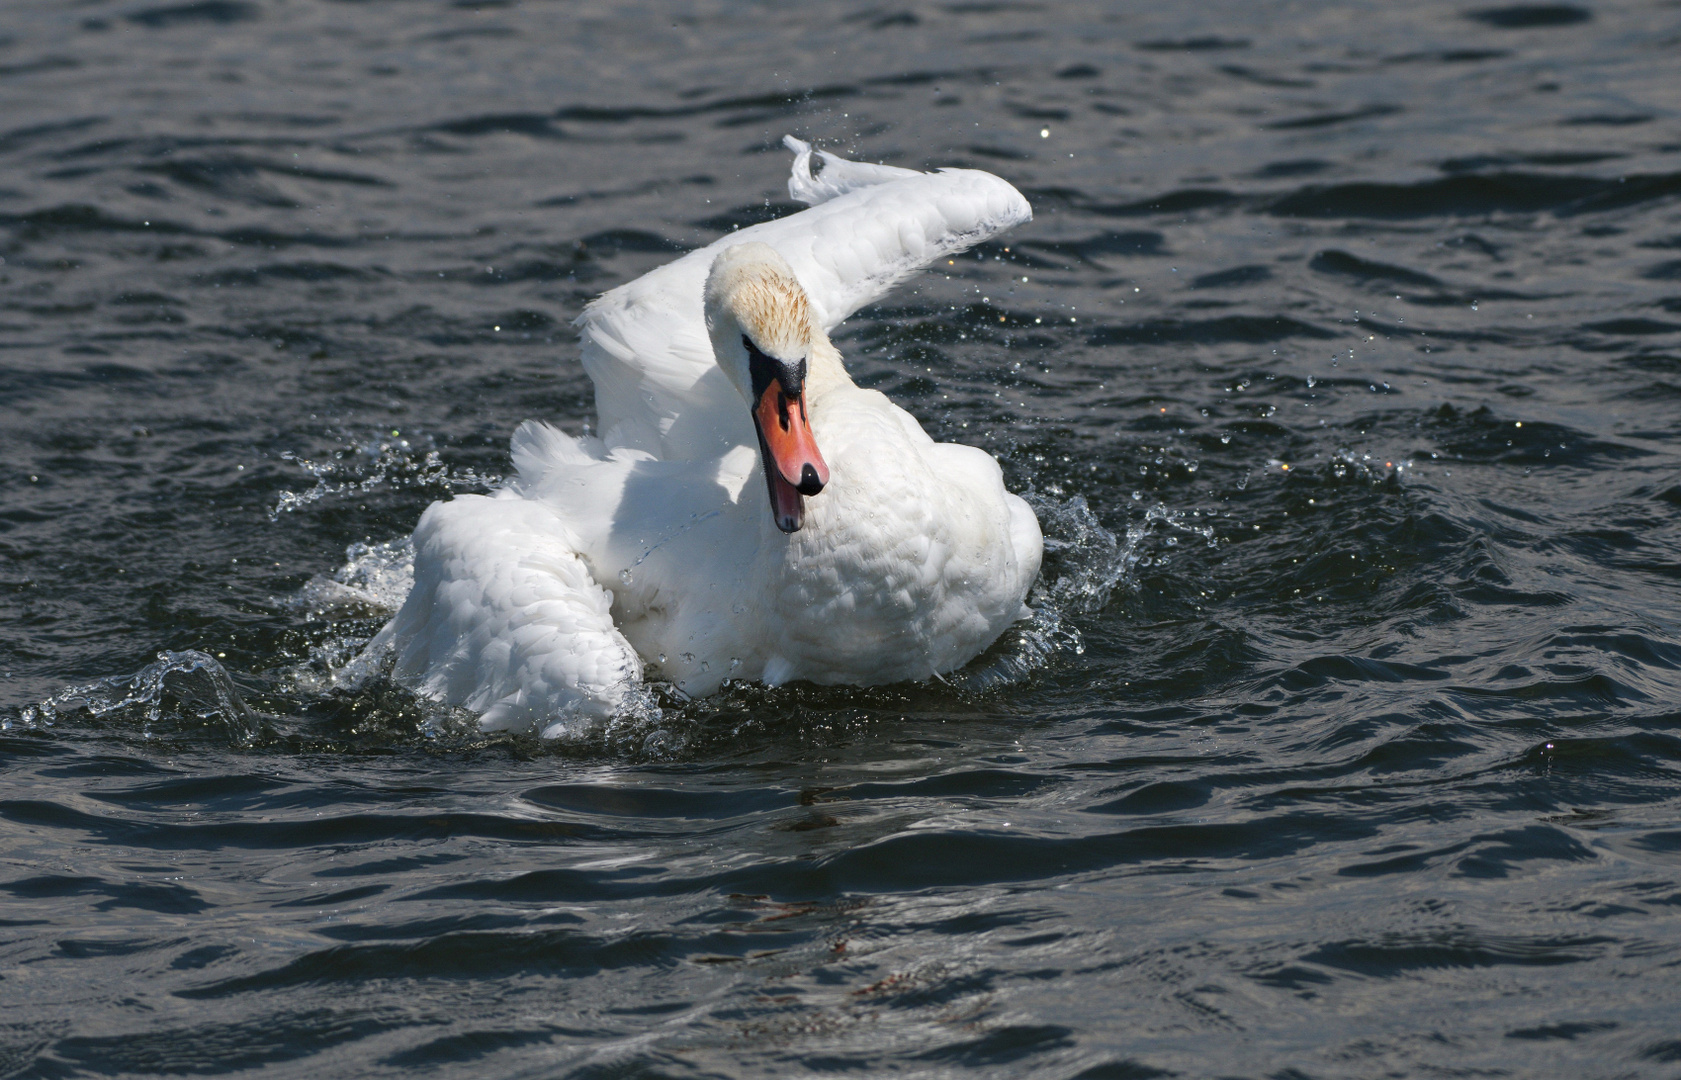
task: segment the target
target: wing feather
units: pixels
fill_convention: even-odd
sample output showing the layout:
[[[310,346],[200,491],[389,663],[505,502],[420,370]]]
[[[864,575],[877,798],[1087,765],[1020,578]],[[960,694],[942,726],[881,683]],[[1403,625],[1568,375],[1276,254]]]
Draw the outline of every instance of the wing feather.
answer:
[[[430,506],[415,529],[415,584],[402,608],[381,635],[395,647],[394,677],[433,699],[479,712],[484,730],[518,729],[571,717],[611,716],[641,679],[642,661],[611,621],[611,596],[593,579],[569,529],[551,509],[527,498],[466,495]]]

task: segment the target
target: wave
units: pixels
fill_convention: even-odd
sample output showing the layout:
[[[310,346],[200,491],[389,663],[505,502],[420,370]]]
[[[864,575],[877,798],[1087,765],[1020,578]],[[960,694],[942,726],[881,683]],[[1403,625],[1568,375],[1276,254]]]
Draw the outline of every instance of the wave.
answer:
[[[1456,175],[1406,184],[1363,182],[1308,187],[1266,203],[1263,211],[1278,217],[1399,219],[1422,217],[1484,216],[1496,213],[1551,213],[1565,217],[1612,211],[1681,195],[1681,173],[1637,174],[1605,179],[1592,177],[1513,172]]]
[[[159,30],[194,24],[206,24],[222,26],[240,22],[254,21],[260,17],[260,8],[255,4],[238,0],[193,0],[193,2],[137,9],[124,14],[127,20],[149,29]]]
[[[1098,326],[1088,333],[1085,341],[1092,346],[1244,343],[1263,344],[1301,338],[1316,340],[1334,339],[1339,334],[1288,316],[1232,315],[1203,320],[1169,318],[1148,320],[1127,325]]]

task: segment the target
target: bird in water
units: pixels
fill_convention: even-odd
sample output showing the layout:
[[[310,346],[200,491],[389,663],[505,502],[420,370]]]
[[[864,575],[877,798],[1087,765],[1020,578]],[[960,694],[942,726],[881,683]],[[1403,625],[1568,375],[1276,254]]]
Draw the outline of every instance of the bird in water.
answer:
[[[414,531],[414,584],[399,611],[369,645],[369,655],[393,654],[393,677],[425,696],[478,713],[483,730],[533,729],[552,736],[623,709],[647,678],[658,677],[692,698],[712,694],[727,680],[866,685],[925,679],[966,665],[1022,617],[1043,554],[1040,526],[1025,501],[1005,489],[998,463],[979,448],[932,441],[912,415],[850,378],[828,331],[920,270],[1031,218],[1029,204],[1010,184],[986,172],[951,168],[932,173],[854,162],[818,150],[824,169],[812,172],[810,146],[789,136],[796,157],[789,192],[809,209],[740,230],[599,297],[579,316],[582,361],[595,386],[599,434],[572,437],[542,422],[525,421],[511,439],[515,475],[490,495],[464,495],[428,507]]]

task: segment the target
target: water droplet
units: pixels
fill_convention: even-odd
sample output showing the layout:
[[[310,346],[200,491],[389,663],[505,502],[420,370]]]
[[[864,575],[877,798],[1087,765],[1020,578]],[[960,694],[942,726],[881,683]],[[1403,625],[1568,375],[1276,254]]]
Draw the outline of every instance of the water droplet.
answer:
[[[692,664],[695,659],[695,655],[689,652],[685,652],[679,655],[680,661],[686,664]]]
[[[703,673],[709,671],[709,663],[706,661],[702,661],[699,666],[699,670]]]
[[[662,652],[657,655],[657,663],[663,664],[666,662],[667,658],[666,654]]]
[[[633,582],[633,576],[631,571],[627,568],[620,571],[618,576],[621,583],[628,586]]]
[[[742,662],[739,658],[731,657],[729,663],[729,670],[733,672],[741,666]]]

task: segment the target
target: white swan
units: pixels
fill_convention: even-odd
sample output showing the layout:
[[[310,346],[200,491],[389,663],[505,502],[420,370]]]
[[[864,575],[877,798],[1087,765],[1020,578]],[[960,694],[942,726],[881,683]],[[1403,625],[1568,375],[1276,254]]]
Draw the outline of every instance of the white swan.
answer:
[[[525,421],[511,440],[517,476],[490,496],[465,495],[427,508],[414,532],[415,582],[404,604],[369,647],[395,650],[394,677],[425,695],[479,712],[484,730],[538,727],[559,735],[574,718],[611,715],[650,672],[696,697],[711,694],[727,679],[869,684],[926,678],[964,665],[1028,612],[1023,600],[1039,568],[1043,539],[1031,509],[1003,487],[999,465],[980,449],[931,441],[916,420],[880,393],[854,386],[826,332],[915,272],[1031,217],[1027,201],[1008,183],[982,171],[948,169],[934,174],[851,162],[819,151],[827,167],[814,177],[809,145],[788,137],[796,158],[789,192],[812,208],[736,232],[598,298],[580,316],[583,362],[595,385],[600,437],[572,438],[542,423]]]

